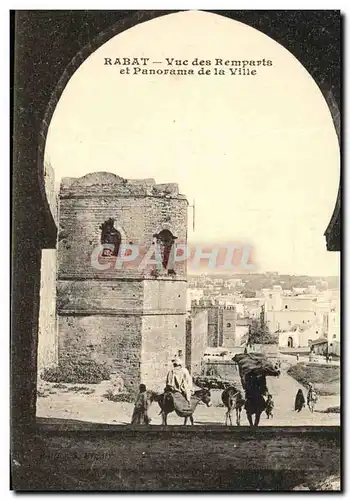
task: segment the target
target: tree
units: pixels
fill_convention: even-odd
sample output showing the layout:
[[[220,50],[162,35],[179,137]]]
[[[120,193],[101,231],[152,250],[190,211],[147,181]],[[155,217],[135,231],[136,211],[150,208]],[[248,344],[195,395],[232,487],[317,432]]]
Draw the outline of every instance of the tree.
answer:
[[[259,320],[254,319],[251,324],[249,328],[249,338],[248,342],[250,345],[255,344],[278,344],[278,336],[272,335],[270,332],[266,322],[261,319]]]

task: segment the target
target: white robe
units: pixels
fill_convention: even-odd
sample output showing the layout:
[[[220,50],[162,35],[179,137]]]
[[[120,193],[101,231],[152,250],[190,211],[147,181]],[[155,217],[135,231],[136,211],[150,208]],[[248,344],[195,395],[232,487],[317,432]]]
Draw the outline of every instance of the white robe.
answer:
[[[175,390],[181,392],[186,398],[189,403],[191,398],[192,384],[192,378],[187,369],[181,366],[179,367],[175,367],[169,371],[167,377],[166,381],[166,385],[170,386]]]

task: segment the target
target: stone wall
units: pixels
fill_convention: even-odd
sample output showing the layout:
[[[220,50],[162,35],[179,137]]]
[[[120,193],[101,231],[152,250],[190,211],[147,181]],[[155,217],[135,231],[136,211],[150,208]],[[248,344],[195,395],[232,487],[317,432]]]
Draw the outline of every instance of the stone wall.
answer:
[[[203,375],[210,375],[212,372],[215,376],[219,376],[226,381],[229,381],[239,389],[242,390],[241,381],[239,374],[238,365],[231,360],[222,360],[210,360],[205,362],[202,366],[202,371]],[[243,353],[243,348],[239,350]]]
[[[164,230],[170,231],[178,243],[185,243],[187,236],[187,199],[178,192],[177,184],[165,184],[157,185],[153,179],[135,180],[123,179],[111,173],[97,172],[78,179],[66,178],[62,180],[60,195],[60,219],[59,224],[57,301],[59,316],[59,358],[72,357],[89,357],[110,365],[111,369],[122,376],[126,388],[133,389],[142,381],[151,389],[159,385],[163,388],[169,361],[176,352],[185,348],[186,289],[187,285],[186,266],[184,262],[173,263],[171,274],[155,265],[140,268],[138,265],[147,251],[154,248],[156,241],[155,236]],[[114,219],[114,227],[120,234],[122,244],[138,245],[139,258],[131,264],[118,267],[114,257],[96,259],[101,249],[101,225],[110,218]],[[104,264],[107,269],[99,269],[96,264]],[[95,264],[91,262],[95,254]]]
[[[101,172],[87,175],[79,179],[66,178],[62,180],[60,195],[60,210],[58,256],[58,269],[60,277],[93,277],[100,276],[105,278],[121,276],[150,275],[151,267],[145,270],[137,270],[133,264],[118,271],[112,262],[107,270],[99,270],[91,265],[92,254],[100,244],[101,232],[99,226],[110,217],[115,219],[115,228],[121,233],[122,243],[137,245],[140,249],[140,255],[151,247],[155,236],[163,229],[170,230],[179,244],[187,241],[187,201],[173,185],[156,185],[153,179],[140,181],[122,179],[113,174]],[[175,265],[176,275],[186,277],[186,264],[178,261]]]
[[[144,285],[142,280],[125,281],[121,279],[117,280],[95,280],[91,279],[83,280],[72,280],[60,280],[58,283],[57,296],[58,294],[58,306],[61,314],[94,313],[115,313],[131,312],[134,314],[141,314],[143,310],[144,290]]]
[[[253,344],[246,349],[248,349],[248,353],[259,353],[263,354],[268,358],[272,360],[278,360],[280,355],[279,352],[279,346],[274,344]]]
[[[68,358],[76,360],[91,359],[109,366],[112,372],[122,374],[125,386],[130,389],[136,388],[140,382],[141,344],[141,315],[93,315],[69,316],[59,315],[59,359],[63,360]]]
[[[44,368],[52,366],[57,364],[58,356],[57,322],[56,317],[56,250],[42,250],[41,267],[40,296],[39,324],[38,333],[38,354],[37,363],[38,373],[41,374]]]
[[[140,373],[141,381],[146,384],[147,388],[162,391],[165,385],[166,377],[168,371],[171,366],[171,359],[180,350],[185,353],[185,314],[144,314],[142,317],[142,338],[141,361],[141,371]]]
[[[207,344],[208,322],[208,310],[196,310],[192,312],[191,317],[187,320],[186,329],[186,366],[192,375],[201,373],[201,366],[202,360]]]
[[[42,373],[43,369],[57,364],[58,356],[57,322],[56,315],[56,259],[57,253],[55,249],[43,249],[41,252],[40,294],[39,322],[38,329],[38,347],[37,368],[39,376]],[[54,171],[49,162],[46,160],[44,171],[44,183],[47,200],[54,220],[57,222],[58,211],[57,208],[57,193],[55,187],[55,180]]]

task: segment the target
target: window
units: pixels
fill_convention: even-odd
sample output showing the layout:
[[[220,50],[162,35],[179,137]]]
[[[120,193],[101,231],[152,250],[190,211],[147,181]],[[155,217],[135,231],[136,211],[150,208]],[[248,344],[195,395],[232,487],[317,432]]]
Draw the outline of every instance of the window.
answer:
[[[229,321],[227,324],[228,329],[229,328],[231,327],[231,323]]]
[[[288,337],[288,346],[289,348],[293,348],[293,339],[292,337]]]
[[[99,228],[101,231],[101,245],[108,245],[113,248],[104,248],[101,256],[107,257],[118,256],[120,246],[121,242],[121,236],[119,232],[114,226],[114,222],[115,222],[113,218],[110,218],[102,224]]]
[[[333,339],[334,339],[338,336],[336,334],[333,334]]]
[[[169,260],[172,248],[176,239],[169,230],[163,230],[157,235],[155,235],[158,244],[160,248],[162,263],[163,268],[166,269],[168,268]],[[175,272],[172,268],[167,271],[172,274]]]
[[[288,325],[291,326],[292,322],[290,321],[288,321]]]
[[[288,305],[285,305],[285,309],[288,309]]]

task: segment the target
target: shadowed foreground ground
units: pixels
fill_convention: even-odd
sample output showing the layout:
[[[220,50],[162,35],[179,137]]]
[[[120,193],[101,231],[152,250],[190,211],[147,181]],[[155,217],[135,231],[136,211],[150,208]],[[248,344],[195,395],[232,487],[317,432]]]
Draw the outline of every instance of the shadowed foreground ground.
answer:
[[[340,429],[335,427],[317,428],[276,428],[264,427],[252,430],[246,427],[226,429],[221,426],[185,427],[167,427],[151,426],[147,429],[89,424],[81,424],[81,430],[65,431],[66,425],[57,422],[53,425],[43,425],[28,439],[24,450],[15,454],[13,464],[13,487],[18,490],[57,490],[172,491],[188,490],[195,491],[289,491],[301,485],[313,489],[316,483],[330,476],[340,474]]]

